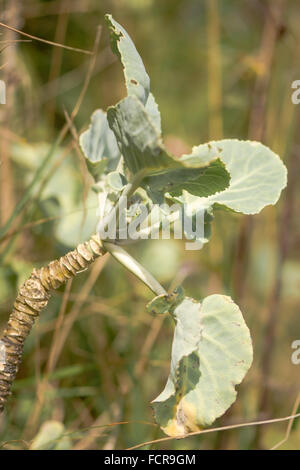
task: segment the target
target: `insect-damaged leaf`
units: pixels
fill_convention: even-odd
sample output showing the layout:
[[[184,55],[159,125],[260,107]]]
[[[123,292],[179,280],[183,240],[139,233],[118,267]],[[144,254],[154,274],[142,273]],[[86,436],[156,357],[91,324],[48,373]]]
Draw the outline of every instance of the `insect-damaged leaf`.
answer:
[[[117,166],[120,157],[120,153],[118,147],[114,134],[109,127],[107,120],[106,113],[99,109],[92,114],[90,127],[80,135],[79,141],[85,157],[88,169],[96,181],[98,181],[103,173],[113,171]]]
[[[105,15],[106,22],[109,28],[112,51],[117,55],[124,68],[124,73],[128,95],[135,95],[145,106],[150,92],[150,79],[146,71],[142,60],[132,40],[124,28],[113,19],[111,15]]]
[[[109,124],[115,135],[126,166],[133,175],[142,170],[147,170],[148,177],[144,181],[145,187],[153,193],[160,193],[181,194],[183,189],[189,190],[194,194],[205,196],[226,188],[229,183],[229,175],[223,163],[215,156],[211,156],[188,159],[178,159],[168,154],[163,145],[160,136],[151,121],[142,103],[135,96],[129,96],[113,107],[109,108],[107,114]]]
[[[145,109],[152,123],[158,132],[161,133],[161,118],[158,106],[153,95],[150,91],[150,79],[146,71],[142,60],[133,42],[124,28],[115,21],[111,15],[106,15],[106,21],[109,27],[110,32],[111,44],[112,49],[122,63],[124,70],[124,74],[128,95],[135,96],[145,105]]]
[[[152,93],[150,93],[146,104],[145,109],[151,121],[151,122],[154,126],[159,134],[161,134],[161,116],[159,111],[158,106]]]
[[[204,299],[201,303],[187,297],[170,312],[176,323],[172,348],[171,368],[169,377],[165,389],[153,402],[156,419],[166,434],[173,436],[184,435],[189,432],[195,431],[212,424],[216,418],[222,415],[236,399],[236,393],[235,386],[242,381],[252,362],[252,344],[248,328],[238,307],[230,298],[220,295],[212,295]]]
[[[143,103],[147,114],[157,132],[161,133],[161,119],[157,104],[153,96],[150,92],[150,80],[141,58],[138,53],[133,42],[123,27],[114,20],[111,15],[106,15],[105,19],[109,27],[110,33],[112,50],[120,60],[124,68],[124,73],[128,94],[135,97]],[[82,134],[80,138],[80,143],[86,158],[88,169],[97,182],[103,173],[115,170],[120,156],[114,135],[107,123],[106,114],[101,110],[96,110],[92,116],[90,128]]]

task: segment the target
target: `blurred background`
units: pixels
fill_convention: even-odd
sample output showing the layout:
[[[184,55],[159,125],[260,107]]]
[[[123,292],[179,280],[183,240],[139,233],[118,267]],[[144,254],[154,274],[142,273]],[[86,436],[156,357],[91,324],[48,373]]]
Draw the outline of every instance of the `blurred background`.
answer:
[[[237,401],[213,426],[225,426],[257,420],[280,418],[299,411],[300,366],[292,363],[292,342],[300,339],[300,225],[297,208],[300,198],[299,178],[300,148],[300,105],[291,104],[292,82],[300,78],[300,15],[298,2],[291,0],[251,0],[224,2],[216,0],[26,0],[2,0],[0,21],[33,36],[87,51],[96,50],[96,56],[40,42],[0,26],[0,79],[6,83],[6,105],[1,104],[0,207],[0,329],[4,328],[19,287],[34,267],[39,267],[64,254],[93,233],[97,222],[95,217],[96,199],[90,188],[91,181],[73,135],[65,131],[67,115],[73,112],[75,129],[79,133],[88,126],[91,112],[115,103],[125,95],[122,68],[110,51],[103,14],[110,13],[128,31],[142,57],[151,79],[151,88],[160,107],[166,146],[177,156],[210,139],[233,138],[260,140],[281,156],[289,170],[289,183],[276,207],[268,207],[255,217],[216,212],[211,241],[200,251],[185,251],[183,241],[142,241],[129,250],[167,287],[183,282],[187,294],[199,299],[216,292],[230,295],[239,304],[252,335],[254,346],[254,363],[238,391]],[[26,342],[23,361],[5,412],[0,418],[0,449],[39,448],[52,437],[50,448],[77,449],[123,449],[165,436],[154,423],[150,402],[163,390],[168,374],[173,327],[168,318],[155,318],[146,312],[145,305],[153,297],[147,288],[106,255],[90,269],[56,292]],[[288,422],[211,433],[185,439],[149,444],[145,449],[270,449],[284,438]],[[300,449],[300,423],[295,419],[286,442],[279,449]],[[97,45],[97,28],[102,25],[100,41]]]

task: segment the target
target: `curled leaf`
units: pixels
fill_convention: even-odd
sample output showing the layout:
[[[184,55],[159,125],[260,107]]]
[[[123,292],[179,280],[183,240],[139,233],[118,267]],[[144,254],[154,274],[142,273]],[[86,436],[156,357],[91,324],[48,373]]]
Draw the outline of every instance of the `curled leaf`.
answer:
[[[126,85],[128,91],[128,95],[135,95],[145,106],[150,92],[150,79],[146,71],[142,60],[136,49],[135,45],[124,28],[112,18],[109,14],[104,17],[109,28],[110,34],[111,46],[114,53],[116,54],[123,65]]]
[[[126,166],[133,175],[142,170],[146,170],[148,177],[143,181],[149,194],[156,194],[168,192],[172,194],[181,194],[184,189],[190,190],[198,195],[209,195],[226,188],[229,183],[229,175],[223,163],[215,156],[208,155],[207,158],[179,159],[167,153],[162,143],[161,138],[151,121],[142,103],[135,96],[128,96],[115,106],[108,109],[107,116],[109,124],[115,135]]]
[[[111,15],[106,15],[106,21],[109,27],[112,49],[122,63],[124,70],[124,74],[128,95],[137,97],[145,107],[146,113],[159,134],[161,134],[161,116],[157,104],[153,95],[150,91],[150,79],[145,69],[143,62],[130,37],[123,27],[114,20]]]
[[[120,157],[120,153],[118,147],[114,134],[109,127],[107,120],[106,113],[99,109],[91,115],[91,123],[88,129],[81,134],[79,141],[85,157],[88,169],[97,183],[103,173],[112,171],[116,169]]]

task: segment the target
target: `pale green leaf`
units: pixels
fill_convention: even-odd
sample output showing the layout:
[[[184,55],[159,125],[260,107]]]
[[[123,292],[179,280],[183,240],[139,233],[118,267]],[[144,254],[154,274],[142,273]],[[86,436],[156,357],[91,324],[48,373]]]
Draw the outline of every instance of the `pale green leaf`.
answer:
[[[150,91],[150,80],[145,68],[142,60],[133,42],[124,28],[113,19],[111,15],[105,15],[105,19],[109,28],[110,33],[111,45],[113,51],[119,58],[124,68],[124,73],[128,94],[129,95],[134,95],[145,105],[147,102]]]
[[[143,105],[136,97],[129,96],[115,106],[108,109],[107,117],[109,124],[115,135],[126,166],[133,175],[142,170],[147,170],[148,177],[143,181],[149,193],[168,193],[178,195],[186,188],[194,194],[201,196],[212,194],[227,187],[229,183],[229,175],[224,166],[217,156],[188,159],[183,160],[175,158],[167,153],[162,143],[160,136],[151,121]]]
[[[122,191],[128,182],[127,181],[123,174],[120,173],[116,171],[113,171],[108,174],[105,180],[106,184],[114,191],[118,192],[118,193]]]
[[[212,295],[204,299],[201,303],[187,297],[178,305],[171,312],[176,324],[172,349],[171,370],[165,389],[153,402],[156,420],[167,434],[173,436],[183,435],[210,425],[229,408],[236,398],[235,386],[242,381],[252,362],[252,345],[249,330],[237,305],[228,297],[220,295]]]
[[[152,123],[142,103],[135,96],[128,96],[115,106],[108,109],[107,116],[110,127],[114,133],[126,165],[130,172],[134,174],[145,168],[153,171],[157,171],[171,167],[179,167],[182,165],[175,159],[168,155],[164,149],[158,132]]]
[[[206,200],[200,200],[199,204],[206,206],[210,206],[214,204],[219,204],[235,211],[247,214],[254,214],[260,212],[266,205],[275,204],[278,200],[282,189],[286,186],[287,180],[287,171],[285,166],[277,154],[261,143],[252,141],[241,141],[234,139],[215,141],[194,148],[191,156],[185,157],[206,159],[210,157],[217,157],[221,159],[230,175],[230,185],[224,190],[208,197]]]
[[[114,134],[109,127],[107,120],[106,113],[99,109],[91,115],[91,123],[88,129],[81,134],[79,139],[80,145],[85,156],[88,169],[96,181],[98,181],[103,173],[112,171],[116,169],[120,157],[120,153],[118,147]]]
[[[150,93],[146,104],[145,109],[152,123],[158,132],[160,135],[161,133],[161,116],[159,111],[158,106],[152,93]]]
[[[115,21],[111,15],[106,15],[106,21],[109,27],[110,32],[111,44],[112,49],[122,63],[124,70],[124,74],[128,95],[135,96],[145,105],[145,109],[151,121],[159,134],[161,133],[161,118],[158,106],[152,93],[150,93],[150,79],[146,71],[142,60],[133,42],[124,28]]]

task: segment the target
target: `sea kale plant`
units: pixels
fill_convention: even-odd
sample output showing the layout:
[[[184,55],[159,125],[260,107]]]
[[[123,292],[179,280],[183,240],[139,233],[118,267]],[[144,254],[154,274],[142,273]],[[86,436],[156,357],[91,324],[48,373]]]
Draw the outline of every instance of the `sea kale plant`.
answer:
[[[20,289],[7,325],[0,342],[0,410],[4,407],[21,360],[23,344],[36,318],[49,301],[51,291],[85,269],[97,258],[108,252],[152,290],[156,296],[146,307],[152,315],[171,315],[175,326],[171,357],[170,373],[165,388],[152,402],[157,423],[169,436],[181,436],[210,425],[230,407],[236,398],[236,385],[240,384],[251,365],[253,353],[250,333],[239,308],[230,297],[220,294],[211,295],[199,301],[187,296],[180,285],[172,292],[167,292],[149,272],[126,252],[126,243],[133,243],[138,237],[128,237],[127,229],[141,225],[141,220],[153,221],[151,215],[156,214],[156,222],[139,231],[142,238],[147,238],[154,230],[158,231],[167,223],[173,227],[185,219],[189,221],[192,228],[197,222],[197,215],[202,213],[202,234],[192,230],[186,235],[190,242],[203,244],[209,242],[210,227],[215,209],[248,214],[257,214],[267,205],[276,203],[287,180],[286,168],[278,156],[261,143],[231,139],[208,142],[194,147],[191,154],[174,158],[163,145],[160,112],[150,88],[150,80],[140,56],[128,34],[110,15],[106,15],[106,22],[110,31],[111,47],[123,66],[127,92],[127,96],[105,112],[99,109],[92,114],[90,127],[80,136],[80,145],[85,158],[88,170],[94,179],[94,190],[98,193],[99,209],[98,231],[92,238],[49,265],[35,270]],[[140,218],[146,207],[148,216]],[[173,203],[177,210],[167,211]]]

